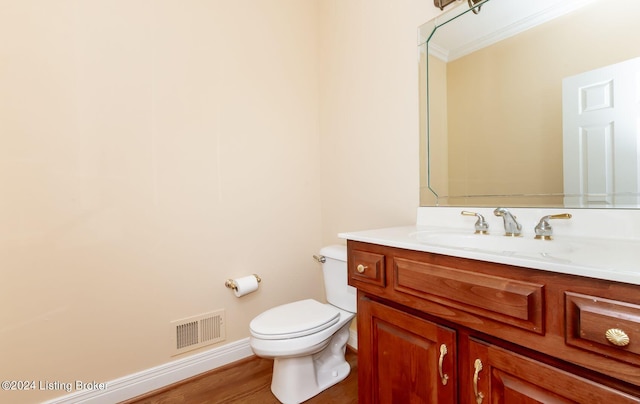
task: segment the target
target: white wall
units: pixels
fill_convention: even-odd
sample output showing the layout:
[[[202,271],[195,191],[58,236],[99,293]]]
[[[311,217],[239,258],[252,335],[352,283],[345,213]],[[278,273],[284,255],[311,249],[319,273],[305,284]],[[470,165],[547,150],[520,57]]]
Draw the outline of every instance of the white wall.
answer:
[[[424,0],[226,0],[212,1],[91,0],[0,0],[0,229],[0,351],[2,380],[106,381],[170,361],[169,321],[220,308],[227,309],[227,343],[248,336],[248,320],[267,307],[305,297],[322,298],[320,267],[310,258],[323,244],[336,242],[338,231],[411,223],[418,203],[417,27],[440,11]],[[257,272],[264,278],[258,292],[238,300],[223,285],[226,278]],[[0,401],[37,402],[65,392],[0,392]]]

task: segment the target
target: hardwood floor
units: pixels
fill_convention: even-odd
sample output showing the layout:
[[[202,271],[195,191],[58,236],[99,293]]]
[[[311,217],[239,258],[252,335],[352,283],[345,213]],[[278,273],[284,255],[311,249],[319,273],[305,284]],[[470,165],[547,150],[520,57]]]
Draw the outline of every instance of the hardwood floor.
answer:
[[[245,403],[278,404],[279,402],[270,391],[271,375],[274,361],[256,357],[252,357],[206,373],[126,401],[120,404],[169,404],[178,403],[201,404],[240,404]],[[351,366],[351,372],[345,380],[305,402],[309,404],[348,404],[357,403],[357,354],[348,348],[346,357]]]

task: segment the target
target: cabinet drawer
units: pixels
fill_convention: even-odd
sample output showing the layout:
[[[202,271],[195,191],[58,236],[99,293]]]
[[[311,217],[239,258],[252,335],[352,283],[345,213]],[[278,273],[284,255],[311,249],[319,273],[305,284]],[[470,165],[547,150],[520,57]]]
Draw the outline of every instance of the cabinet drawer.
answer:
[[[385,269],[385,258],[384,254],[380,254],[354,249],[350,253],[348,257],[349,285],[356,287],[366,287],[366,285],[372,285],[384,288],[386,286]]]
[[[394,290],[439,303],[540,334],[544,334],[544,304],[543,285],[516,280],[504,277],[485,274],[401,258],[395,258],[393,266],[395,283]]]
[[[565,292],[566,322],[566,340],[567,344],[633,364],[640,365],[640,305],[633,304],[625,302],[569,292]],[[607,333],[612,333],[611,342],[607,337]]]

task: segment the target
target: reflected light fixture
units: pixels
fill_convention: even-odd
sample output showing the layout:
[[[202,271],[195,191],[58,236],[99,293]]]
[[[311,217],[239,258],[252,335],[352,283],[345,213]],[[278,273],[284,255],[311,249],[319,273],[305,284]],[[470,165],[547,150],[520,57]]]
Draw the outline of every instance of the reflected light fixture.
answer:
[[[447,6],[452,3],[455,2],[461,2],[464,0],[434,0],[434,5],[442,10]],[[477,4],[483,1],[484,0],[467,0],[469,6],[475,14],[479,14],[481,6],[474,8]]]

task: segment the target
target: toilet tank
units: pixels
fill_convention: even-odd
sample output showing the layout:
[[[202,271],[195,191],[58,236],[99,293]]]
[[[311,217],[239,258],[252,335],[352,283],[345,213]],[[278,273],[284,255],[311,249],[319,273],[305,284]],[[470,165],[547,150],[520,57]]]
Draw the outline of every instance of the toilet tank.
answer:
[[[340,245],[332,245],[321,248],[320,255],[325,257],[325,261],[322,265],[325,288],[326,298],[329,303],[344,310],[355,313],[357,304],[356,289],[348,285],[347,252],[346,246]]]

